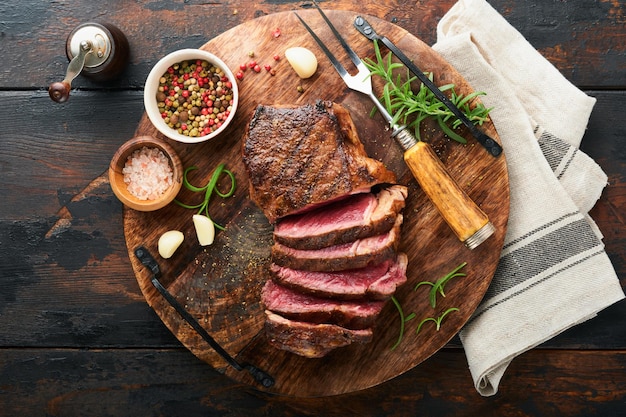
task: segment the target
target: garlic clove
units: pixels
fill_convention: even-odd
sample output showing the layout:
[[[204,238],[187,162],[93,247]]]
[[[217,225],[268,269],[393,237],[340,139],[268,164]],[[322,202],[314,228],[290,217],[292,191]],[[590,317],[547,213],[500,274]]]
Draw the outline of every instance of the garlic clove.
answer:
[[[158,251],[161,257],[165,259],[169,259],[175,252],[182,243],[184,239],[183,233],[177,230],[171,230],[166,232],[161,235],[158,241]]]
[[[311,77],[316,72],[318,65],[317,59],[313,52],[306,48],[302,47],[290,47],[285,52],[285,56],[292,67],[299,77],[305,79]]]
[[[213,243],[215,235],[215,230],[214,223],[207,216],[201,215],[194,215],[192,217],[198,240],[201,246],[205,246],[210,245]]]

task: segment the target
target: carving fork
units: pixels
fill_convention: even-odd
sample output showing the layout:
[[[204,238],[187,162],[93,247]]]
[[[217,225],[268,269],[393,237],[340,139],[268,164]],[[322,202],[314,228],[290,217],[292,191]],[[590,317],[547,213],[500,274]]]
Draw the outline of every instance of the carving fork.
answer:
[[[367,95],[373,102],[392,128],[392,136],[404,150],[404,160],[422,189],[430,199],[456,235],[468,248],[473,249],[478,246],[494,233],[495,228],[487,216],[476,204],[458,185],[450,175],[443,164],[428,144],[417,140],[413,134],[404,126],[399,126],[393,123],[393,118],[384,106],[373,93],[370,72],[358,56],[341,36],[315,1],[313,3],[327,24],[348,54],[359,72],[355,75],[351,75],[347,71],[305,21],[296,13],[297,17],[320,47],[349,88]]]

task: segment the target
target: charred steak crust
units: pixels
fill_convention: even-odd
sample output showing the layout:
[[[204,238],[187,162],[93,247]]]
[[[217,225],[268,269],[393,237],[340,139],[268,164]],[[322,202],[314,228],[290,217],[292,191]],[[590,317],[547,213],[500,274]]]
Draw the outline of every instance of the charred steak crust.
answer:
[[[271,249],[271,255],[274,263],[294,269],[313,271],[336,271],[361,268],[377,264],[394,257],[400,240],[400,228],[404,217],[400,213],[396,218],[394,226],[385,234],[373,236],[347,243],[315,250],[303,250],[291,248],[275,242]]]
[[[385,233],[393,227],[397,216],[405,206],[405,201],[407,194],[407,188],[401,185],[393,185],[379,190],[376,194],[372,193],[365,193],[351,196],[300,214],[288,216],[279,220],[274,230],[274,239],[281,244],[297,249],[312,250],[349,242],[371,236]]]
[[[368,343],[372,340],[373,334],[372,329],[352,330],[331,324],[314,324],[305,322],[290,320],[270,311],[266,310],[265,332],[271,345],[279,349],[288,351],[309,358],[321,358],[333,350],[356,342],[361,343]]]
[[[348,111],[339,104],[319,100],[315,105],[306,105],[298,107],[276,107],[261,105],[257,107],[247,128],[243,143],[243,159],[250,181],[250,197],[262,210],[271,223],[275,223],[277,219],[347,195],[370,190],[373,185],[396,182],[395,175],[380,162],[368,157]]]
[[[388,300],[395,292],[397,287],[405,283],[407,279],[406,274],[408,259],[405,253],[398,253],[396,259],[387,260],[379,264],[364,268],[330,272],[324,272],[297,270],[279,266],[275,264],[271,264],[272,280],[301,293],[341,300]]]
[[[384,306],[386,301],[341,301],[313,296],[298,292],[276,283],[268,279],[262,291],[261,299],[265,309],[281,315],[288,319],[316,324],[335,324],[350,329],[365,329],[373,326],[376,318]]]

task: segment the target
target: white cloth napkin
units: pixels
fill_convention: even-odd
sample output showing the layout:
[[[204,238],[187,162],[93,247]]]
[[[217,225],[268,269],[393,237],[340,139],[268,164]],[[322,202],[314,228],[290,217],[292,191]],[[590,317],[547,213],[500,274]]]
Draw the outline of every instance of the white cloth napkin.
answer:
[[[474,90],[487,93],[482,100],[487,107],[494,107],[491,116],[503,144],[509,170],[511,203],[507,233],[501,258],[491,286],[477,310],[460,333],[471,374],[478,392],[485,396],[494,395],[509,363],[517,356],[569,328],[594,316],[599,311],[624,298],[624,293],[601,240],[601,234],[588,214],[607,184],[607,177],[598,165],[578,149],[595,101],[575,87],[529,44],[527,40],[484,0],[459,0],[441,20],[437,29],[437,42],[433,47],[465,77]]]

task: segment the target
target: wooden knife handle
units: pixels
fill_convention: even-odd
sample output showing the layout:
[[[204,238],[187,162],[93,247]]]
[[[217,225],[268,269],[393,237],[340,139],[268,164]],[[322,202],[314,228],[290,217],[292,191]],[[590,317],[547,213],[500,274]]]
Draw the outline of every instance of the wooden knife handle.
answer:
[[[488,238],[495,230],[488,217],[477,205],[459,186],[450,175],[441,161],[429,145],[424,142],[419,142],[404,152],[404,160],[420,186],[436,207],[446,222],[458,237],[468,248],[473,249]]]

